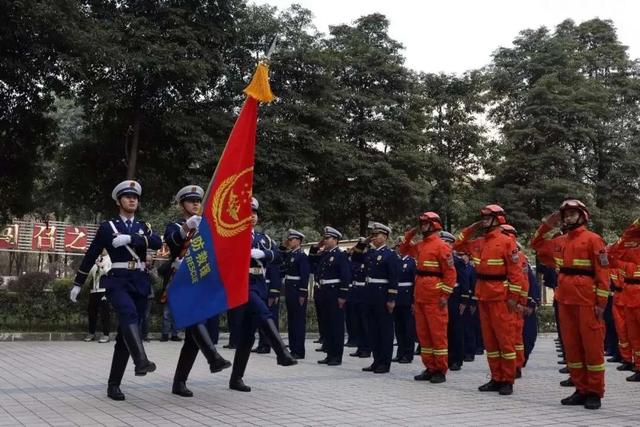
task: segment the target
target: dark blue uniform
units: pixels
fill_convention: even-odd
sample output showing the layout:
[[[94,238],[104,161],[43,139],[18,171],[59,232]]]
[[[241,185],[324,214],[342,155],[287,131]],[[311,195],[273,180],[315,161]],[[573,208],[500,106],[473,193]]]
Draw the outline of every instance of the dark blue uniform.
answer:
[[[267,267],[266,274],[266,283],[268,290],[268,299],[273,301],[269,308],[271,312],[272,318],[279,330],[279,319],[280,297],[282,285],[282,279],[281,270],[279,265],[272,264]],[[270,353],[270,345],[264,333],[260,330],[258,330],[259,336],[258,347],[254,350],[259,353]]]
[[[151,282],[146,266],[147,249],[159,250],[162,244],[161,238],[152,231],[149,225],[136,219],[127,223],[120,216],[101,223],[92,242],[83,259],[74,280],[74,284],[80,286],[84,283],[91,268],[104,248],[108,253],[112,262],[112,268],[101,280],[101,286],[106,289],[106,297],[116,312],[119,320],[119,324],[109,380],[109,385],[120,385],[130,353],[138,367],[139,362],[136,357],[147,359],[141,344],[134,355],[131,342],[125,342],[126,329],[134,333],[140,334],[139,329],[140,322],[145,314],[149,295],[151,291]],[[131,235],[131,244],[124,246],[113,248],[112,241],[117,234]]]
[[[293,356],[301,359],[305,357],[305,345],[306,321],[310,267],[308,257],[301,248],[284,254],[284,262],[282,268],[285,274],[284,278],[285,300],[287,311],[287,317],[289,344],[289,348]],[[300,298],[304,298],[304,302],[302,305],[298,302]]]
[[[415,325],[415,319],[412,312],[413,297],[415,281],[416,267],[416,262],[414,258],[407,255],[399,258],[400,266],[398,281],[398,293],[396,299],[396,305],[393,313],[396,339],[398,344],[396,358],[398,362],[405,363],[412,361],[414,354],[414,343],[416,338]]]
[[[524,317],[523,335],[523,339],[525,359],[524,365],[525,367],[529,357],[534,347],[537,338],[538,324],[537,308],[540,303],[540,288],[535,275],[530,265],[528,265],[528,271],[529,288],[528,295],[528,307],[532,309],[532,313]]]
[[[464,333],[465,341],[465,358],[469,361],[474,360],[475,355],[482,355],[484,351],[479,315],[476,309],[477,305],[477,299],[475,296],[476,274],[475,269],[471,263],[466,263],[466,274],[468,278],[470,291],[465,299],[469,301],[469,305],[463,314]]]
[[[367,276],[366,280],[365,295],[370,342],[374,360],[370,368],[375,371],[388,372],[392,360],[394,331],[393,320],[393,314],[388,311],[387,303],[395,301],[398,293],[398,281],[400,262],[397,254],[386,246],[378,248],[370,248],[363,254]],[[354,251],[353,257],[357,258],[358,254]]]
[[[266,279],[267,267],[272,264],[278,264],[281,260],[279,250],[272,240],[264,234],[254,231],[251,249],[260,249],[265,252],[265,257],[259,260],[251,259],[249,275],[249,293],[248,302],[240,307],[236,313],[240,320],[240,325],[236,352],[235,352],[230,383],[241,380],[244,374],[251,350],[255,340],[255,333],[258,327],[262,328],[268,320],[273,321],[273,315],[267,303],[268,291]]]
[[[536,271],[542,274],[543,282],[544,286],[554,290],[557,288],[558,282],[558,275],[554,267],[549,267],[537,262]],[[559,343],[561,349],[563,349],[563,345],[561,333],[560,328],[558,308],[557,300],[554,298],[553,302],[554,316],[558,338]]]
[[[367,314],[366,295],[366,274],[365,265],[362,259],[360,260],[355,259],[351,253],[350,260],[351,264],[352,282],[351,288],[348,297],[348,304],[351,304],[355,312],[355,320],[358,331],[356,344],[358,349],[350,355],[356,357],[370,357],[371,353]]]
[[[453,291],[448,300],[448,349],[448,359],[449,369],[455,370],[462,365],[465,357],[465,347],[464,324],[463,317],[460,313],[459,308],[460,304],[467,304],[469,300],[470,287],[469,280],[469,269],[462,258],[454,253],[454,264],[457,275],[457,281]]]
[[[324,340],[323,344],[327,353],[327,357],[324,362],[335,364],[341,364],[344,347],[344,331],[345,327],[344,308],[339,307],[338,299],[347,299],[351,277],[348,255],[337,247],[327,250],[309,257],[311,264],[316,266],[314,270],[316,275],[315,279],[319,285],[319,289],[316,293],[315,298],[320,298],[319,307],[321,311],[321,317],[325,323]]]

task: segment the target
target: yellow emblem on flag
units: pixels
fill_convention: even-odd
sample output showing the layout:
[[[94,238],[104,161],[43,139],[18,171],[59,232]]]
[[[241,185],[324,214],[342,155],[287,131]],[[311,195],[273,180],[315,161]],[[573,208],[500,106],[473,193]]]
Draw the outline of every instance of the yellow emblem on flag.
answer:
[[[249,178],[254,167],[250,167],[223,180],[216,191],[212,200],[212,215],[215,225],[215,230],[217,234],[223,237],[232,237],[237,235],[250,226],[251,222],[250,206],[252,193],[249,186],[246,182]]]

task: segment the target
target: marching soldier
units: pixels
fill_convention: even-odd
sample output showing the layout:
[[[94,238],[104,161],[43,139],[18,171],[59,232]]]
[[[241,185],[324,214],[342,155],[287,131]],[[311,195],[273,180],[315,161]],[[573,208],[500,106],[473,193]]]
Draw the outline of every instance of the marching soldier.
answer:
[[[135,365],[135,376],[142,376],[155,371],[156,365],[148,359],[142,341],[140,329],[140,320],[145,314],[151,283],[146,267],[147,249],[160,250],[162,242],[159,236],[152,232],[150,225],[135,218],[142,190],[140,184],[132,180],[120,182],[112,191],[112,198],[118,207],[119,215],[111,220],[103,222],[99,227],[93,240],[85,255],[74,280],[74,286],[70,293],[70,299],[75,302],[90,269],[105,248],[113,264],[110,270],[102,279],[101,285],[106,289],[106,297],[117,313],[119,321],[119,325],[108,384],[107,395],[114,400],[124,400],[125,396],[119,388],[130,355]]]
[[[448,368],[448,342],[447,335],[448,313],[448,299],[454,289],[456,281],[456,272],[451,248],[441,239],[439,233],[442,229],[442,222],[438,214],[431,212],[424,212],[417,218],[420,225],[408,231],[404,236],[404,240],[400,246],[400,252],[414,257],[417,265],[414,298],[414,309],[417,333],[421,348],[421,358],[426,369],[420,374],[413,378],[417,381],[429,381],[433,383],[442,383],[446,381],[446,375]],[[417,243],[411,242],[418,232],[422,233],[423,239]]]
[[[359,332],[357,336],[357,348],[355,352],[348,354],[352,357],[367,358],[371,356],[371,351],[367,320],[367,314],[365,298],[366,274],[364,259],[362,257],[354,256],[354,252],[355,246],[350,251],[349,259],[351,264],[352,284],[348,296],[348,300],[347,304],[351,304],[355,312],[355,321]],[[361,236],[360,241],[364,242],[365,238]]]
[[[516,372],[516,356],[513,330],[514,326],[514,313],[523,310],[519,302],[522,298],[520,293],[525,279],[522,271],[519,252],[515,242],[510,238],[502,233],[500,226],[507,223],[505,211],[499,205],[486,205],[480,212],[482,219],[461,231],[454,245],[455,251],[462,251],[470,254],[476,270],[476,279],[475,294],[478,299],[478,303],[483,339],[491,372],[491,380],[478,388],[482,392],[497,391],[501,395],[512,395]],[[472,238],[478,231],[482,231],[482,235],[476,238]]]
[[[339,231],[331,227],[325,227],[323,239],[318,247],[311,252],[309,259],[316,273],[316,280],[320,288],[316,294],[316,298],[321,297],[320,308],[325,323],[324,340],[323,346],[325,347],[327,354],[326,358],[318,361],[319,364],[326,364],[330,366],[336,366],[341,365],[344,347],[344,336],[345,328],[344,309],[351,279],[350,268],[347,254],[339,249],[338,243],[342,235]]]
[[[229,384],[229,389],[245,392],[250,392],[251,388],[243,383],[243,378],[254,341],[256,329],[260,328],[269,341],[277,356],[277,365],[288,366],[297,364],[296,360],[292,358],[281,338],[267,303],[268,293],[266,282],[266,267],[271,264],[280,262],[280,256],[278,248],[268,236],[252,229],[253,239],[251,249],[251,262],[249,272],[249,299],[239,312],[241,322],[236,352],[235,352],[232,371]],[[256,199],[252,197],[252,222],[253,228],[257,224],[259,204]]]
[[[369,366],[361,369],[366,372],[389,373],[392,356],[394,335],[393,316],[398,290],[399,260],[395,252],[385,245],[392,230],[387,226],[376,222],[373,226],[370,237],[364,242],[359,243],[354,249],[353,257],[363,257],[364,261],[366,274],[365,299],[367,314],[367,321],[371,348],[373,355],[373,363]]]
[[[448,299],[448,315],[449,315],[447,332],[448,342],[448,356],[449,370],[454,371],[460,370],[464,362],[464,332],[463,315],[469,302],[469,294],[470,290],[467,266],[462,258],[453,252],[454,265],[456,272],[456,284],[452,293]],[[440,231],[440,238],[451,247],[455,241],[455,236],[447,231]]]
[[[557,294],[565,354],[571,378],[576,388],[575,393],[560,402],[564,405],[583,405],[588,409],[599,409],[604,392],[604,374],[605,366],[603,352],[604,326],[602,320],[609,293],[609,263],[604,241],[599,235],[585,228],[590,216],[585,205],[578,200],[568,199],[562,203],[559,212],[555,212],[545,218],[532,239],[531,245],[543,262],[552,259],[559,270]],[[559,237],[547,238],[547,233],[561,225],[564,233]]]
[[[267,304],[270,310],[277,329],[279,330],[279,307],[280,297],[283,278],[282,278],[280,266],[272,264],[266,268],[266,282],[268,290],[268,295]],[[264,333],[259,328],[258,333],[259,338],[257,347],[251,351],[260,354],[266,354],[270,353],[271,347]]]
[[[394,318],[394,326],[396,338],[398,344],[396,356],[392,361],[404,364],[412,362],[414,357],[415,327],[415,319],[412,310],[415,278],[416,272],[416,262],[414,258],[408,255],[403,255],[399,253],[399,243],[403,241],[401,237],[398,244],[395,248],[398,252],[400,264],[398,283],[398,294],[396,298],[396,305],[393,312]]]
[[[296,359],[305,359],[305,353],[306,317],[307,313],[308,293],[308,287],[310,271],[309,261],[301,246],[305,236],[296,230],[290,229],[288,233],[286,245],[289,251],[285,254],[283,269],[285,274],[284,280],[285,294],[285,301],[287,309],[287,318],[289,343],[289,347],[292,356]]]
[[[182,261],[183,252],[189,244],[192,237],[197,235],[199,225],[202,219],[200,212],[204,191],[201,187],[194,185],[188,185],[179,190],[176,197],[182,211],[182,218],[166,226],[164,237],[170,251],[172,268],[166,272],[164,279],[166,287]],[[199,349],[208,361],[210,373],[216,373],[231,366],[230,362],[224,359],[216,350],[213,339],[206,324],[215,320],[210,318],[208,321],[188,327],[185,332],[185,338],[178,361],[173,382],[172,393],[184,397],[193,397],[192,391],[187,388],[186,381],[195,361]]]

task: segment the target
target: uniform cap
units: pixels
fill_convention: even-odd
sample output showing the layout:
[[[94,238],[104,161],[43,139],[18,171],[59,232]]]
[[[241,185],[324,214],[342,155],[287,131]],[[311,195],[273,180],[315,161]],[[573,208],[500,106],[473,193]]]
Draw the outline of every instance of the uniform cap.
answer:
[[[305,237],[306,236],[302,233],[298,231],[293,229],[289,229],[287,238],[290,239],[295,238],[301,240],[303,240]]]
[[[197,199],[202,200],[204,195],[204,190],[200,186],[194,185],[187,185],[178,191],[175,197],[177,201],[181,202],[187,199]]]
[[[132,195],[130,194],[136,195],[140,198],[142,191],[141,186],[138,182],[131,180],[122,181],[122,182],[115,186],[112,192],[112,200],[117,201],[121,196],[128,195]]]
[[[252,197],[251,202],[251,207],[252,211],[253,211],[257,212],[259,209],[259,204],[258,200],[254,197]]]
[[[374,222],[372,225],[372,234],[379,233],[385,234],[385,235],[389,236],[392,232],[391,228],[384,224],[378,222]]]
[[[456,239],[454,235],[449,232],[445,231],[440,231],[440,237],[443,241],[451,243],[454,243]]]
[[[339,240],[342,236],[343,235],[339,231],[332,227],[328,226],[324,227],[323,232],[324,237],[331,237],[335,238]]]

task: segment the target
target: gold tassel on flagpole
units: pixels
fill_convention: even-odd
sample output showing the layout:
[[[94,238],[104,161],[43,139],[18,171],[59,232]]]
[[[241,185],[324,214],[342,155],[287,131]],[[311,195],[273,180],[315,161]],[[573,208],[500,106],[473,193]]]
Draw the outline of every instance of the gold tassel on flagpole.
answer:
[[[264,62],[260,62],[258,65],[250,83],[244,90],[245,94],[261,102],[266,103],[273,101],[275,97],[271,90],[269,82],[268,67]]]

